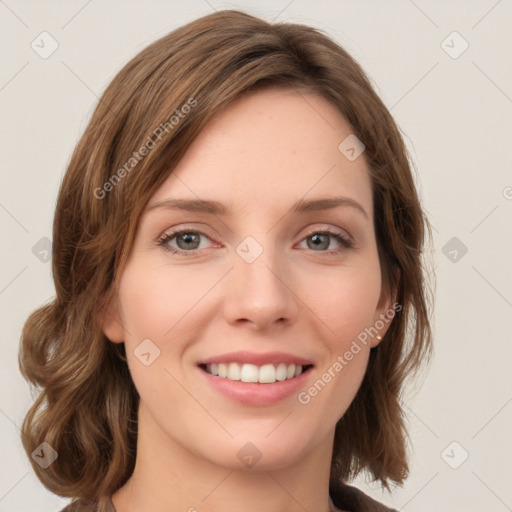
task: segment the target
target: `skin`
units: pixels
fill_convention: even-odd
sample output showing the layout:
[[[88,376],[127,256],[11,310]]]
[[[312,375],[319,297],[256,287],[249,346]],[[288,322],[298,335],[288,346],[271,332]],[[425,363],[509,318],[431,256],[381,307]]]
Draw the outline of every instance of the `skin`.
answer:
[[[199,135],[177,167],[149,201],[148,206],[168,198],[216,199],[233,211],[227,216],[159,208],[144,212],[131,253],[103,328],[111,342],[125,342],[130,372],[141,397],[137,459],[133,477],[112,496],[117,512],[189,511],[236,512],[329,510],[328,483],[335,426],[352,401],[364,376],[371,348],[380,342],[374,337],[306,406],[298,402],[296,394],[270,406],[254,406],[237,403],[214,390],[198,372],[198,360],[237,350],[260,352],[281,351],[308,358],[315,364],[303,389],[310,387],[351,345],[358,335],[377,321],[394,303],[382,285],[374,228],[371,184],[364,155],[350,162],[337,147],[353,130],[332,104],[322,96],[273,87],[242,97],[223,110]],[[297,199],[331,198],[340,195],[352,198],[366,211],[367,218],[357,208],[346,206],[304,213],[286,213]],[[190,255],[171,254],[158,245],[159,238],[173,228],[203,231],[199,246],[179,244],[176,236],[166,245],[194,253]],[[264,251],[253,263],[246,262],[235,250],[248,235],[254,238]],[[160,355],[147,367],[133,353],[147,337],[160,349]],[[248,441],[256,446],[262,457],[251,469],[243,465],[236,454]],[[350,237],[355,247],[345,249],[334,237],[324,236],[319,247],[312,242],[313,234],[327,230]]]

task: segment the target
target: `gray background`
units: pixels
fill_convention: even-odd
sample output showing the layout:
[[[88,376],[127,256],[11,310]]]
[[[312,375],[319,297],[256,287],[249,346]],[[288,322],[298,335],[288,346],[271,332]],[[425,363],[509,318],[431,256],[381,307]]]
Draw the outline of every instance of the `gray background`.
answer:
[[[511,0],[449,1],[404,0],[376,1],[293,0],[256,2],[185,1],[36,1],[0,0],[0,38],[2,64],[0,68],[1,156],[0,220],[1,232],[0,295],[2,354],[0,362],[0,439],[3,458],[0,468],[0,511],[55,511],[68,502],[46,491],[33,474],[19,439],[19,427],[32,399],[29,388],[18,372],[17,357],[20,330],[28,314],[54,295],[51,266],[46,260],[57,191],[73,148],[86,125],[98,97],[119,69],[142,48],[180,25],[218,9],[239,8],[266,19],[306,23],[323,30],[340,43],[361,63],[404,133],[418,172],[418,186],[426,209],[435,229],[435,273],[437,277],[434,361],[425,380],[405,396],[412,443],[411,476],[403,488],[396,488],[391,497],[360,477],[356,484],[382,501],[404,511],[512,511],[512,438],[509,432],[512,418],[511,346],[510,323],[512,309],[511,233],[512,201],[511,147],[512,137],[512,4]],[[53,38],[59,44],[56,51],[44,59],[36,51],[50,50]],[[45,30],[52,36],[39,36]]]

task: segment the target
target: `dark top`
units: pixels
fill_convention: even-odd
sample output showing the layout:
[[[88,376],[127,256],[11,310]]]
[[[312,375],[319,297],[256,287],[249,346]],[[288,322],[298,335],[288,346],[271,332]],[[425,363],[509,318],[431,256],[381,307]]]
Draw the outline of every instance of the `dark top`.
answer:
[[[337,482],[331,482],[329,489],[330,496],[335,506],[342,511],[355,512],[399,512],[395,509],[391,509],[384,505],[376,501],[355,487]],[[97,512],[97,500],[88,500],[78,499],[67,506],[60,512]],[[107,512],[117,512],[111,500],[110,501],[110,508]]]

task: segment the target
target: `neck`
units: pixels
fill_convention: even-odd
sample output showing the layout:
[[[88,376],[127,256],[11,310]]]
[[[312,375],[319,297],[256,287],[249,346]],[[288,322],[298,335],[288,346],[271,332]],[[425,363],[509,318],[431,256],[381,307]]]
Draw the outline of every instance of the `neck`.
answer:
[[[306,510],[329,511],[329,476],[334,432],[303,456],[288,467],[257,469],[258,464],[249,469],[242,470],[238,467],[222,467],[200,457],[173,440],[155,422],[142,405],[139,411],[137,457],[134,471],[127,483],[112,495],[112,500],[117,512],[201,512],[206,509],[212,512],[258,512],[265,510],[276,512],[302,512]]]

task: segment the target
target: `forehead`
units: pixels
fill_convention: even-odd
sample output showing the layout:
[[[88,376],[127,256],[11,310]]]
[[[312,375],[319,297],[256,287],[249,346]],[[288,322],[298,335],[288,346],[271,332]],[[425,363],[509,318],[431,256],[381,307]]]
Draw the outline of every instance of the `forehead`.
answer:
[[[298,199],[341,195],[348,196],[363,204],[369,215],[372,214],[371,185],[364,153],[352,162],[337,148],[352,132],[352,128],[333,104],[321,95],[273,87],[245,95],[234,101],[205,126],[169,177],[151,198],[150,203],[173,197],[200,198],[211,198],[222,202],[236,210],[237,206],[273,210],[283,203],[290,204]]]

